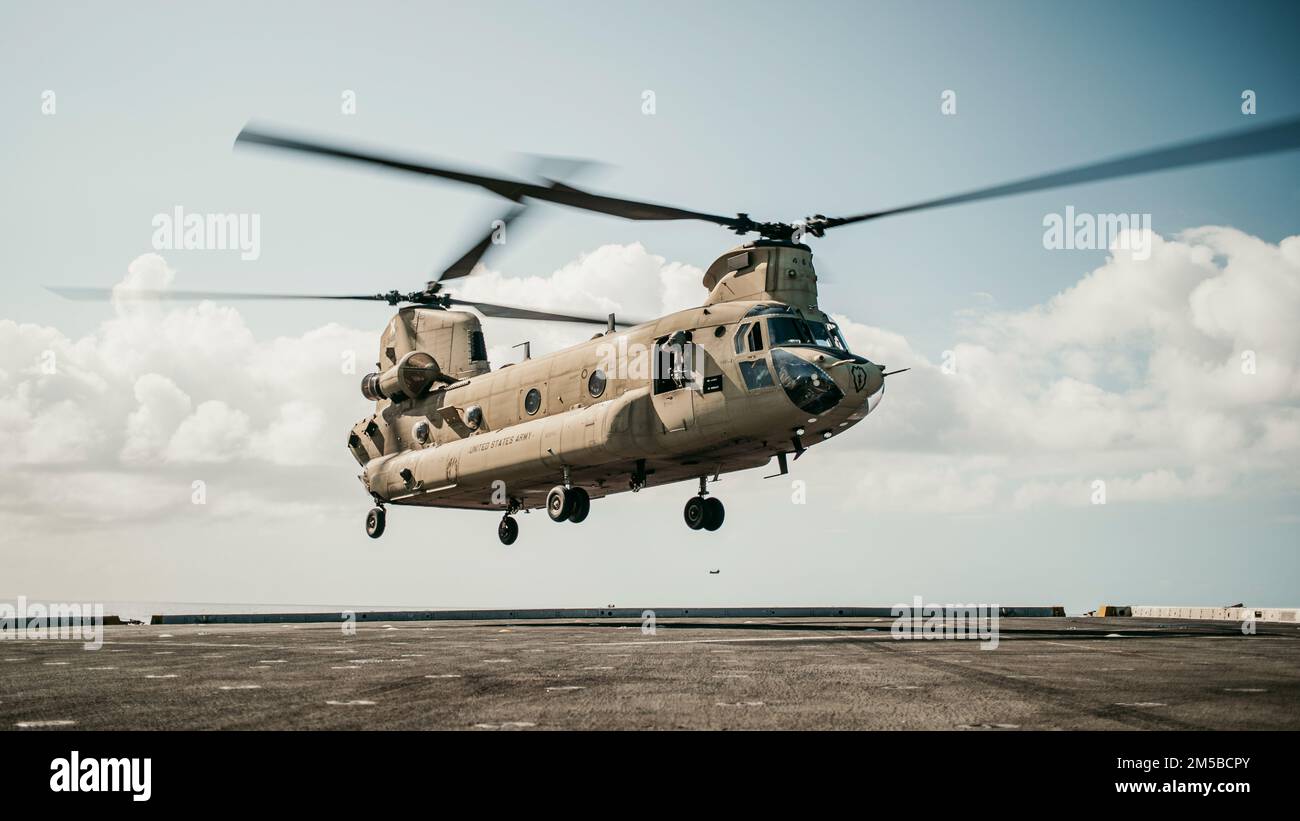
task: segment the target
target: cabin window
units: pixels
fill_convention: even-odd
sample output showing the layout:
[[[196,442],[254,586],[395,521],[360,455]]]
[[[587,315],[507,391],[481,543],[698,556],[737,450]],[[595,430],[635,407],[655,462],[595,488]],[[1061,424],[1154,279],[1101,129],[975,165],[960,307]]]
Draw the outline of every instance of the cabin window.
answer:
[[[655,345],[653,363],[653,393],[658,394],[691,386],[693,382],[692,363],[693,346],[688,342],[674,343],[663,340]]]
[[[603,394],[606,388],[607,380],[604,370],[596,369],[591,374],[588,381],[588,387],[589,393],[592,398],[598,398]]]
[[[741,373],[747,388],[751,390],[772,387],[774,383],[766,361],[762,359],[743,361],[739,363]]]
[[[540,407],[541,403],[541,395],[539,389],[533,388],[528,391],[525,397],[524,404],[526,412],[530,415],[536,414]]]

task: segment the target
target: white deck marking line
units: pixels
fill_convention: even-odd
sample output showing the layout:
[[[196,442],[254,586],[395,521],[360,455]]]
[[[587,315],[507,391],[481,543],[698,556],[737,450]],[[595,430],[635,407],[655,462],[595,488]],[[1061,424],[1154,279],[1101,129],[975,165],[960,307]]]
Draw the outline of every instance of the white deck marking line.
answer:
[[[799,641],[814,642],[825,642],[847,640],[861,640],[866,637],[859,635],[849,635],[847,636],[809,636],[701,639],[679,640],[662,640],[654,639],[638,641],[610,642],[593,642],[577,643],[569,646],[643,646],[677,644],[747,643],[752,642],[795,642]]]
[[[1132,653],[1125,651],[1088,646],[1080,644],[1050,641],[1044,640],[1043,643],[1091,652],[1097,652],[1128,656]]]
[[[22,721],[16,722],[15,726],[19,728],[34,728],[53,727],[75,725],[75,720],[35,720],[33,721]]]
[[[258,644],[238,644],[203,642],[166,642],[164,646],[179,647],[212,647],[235,648],[255,648],[284,650],[289,648],[274,646],[269,647]],[[103,642],[107,645],[138,645],[157,646],[158,642],[123,641],[116,640]],[[124,650],[114,650],[111,652],[127,652]]]

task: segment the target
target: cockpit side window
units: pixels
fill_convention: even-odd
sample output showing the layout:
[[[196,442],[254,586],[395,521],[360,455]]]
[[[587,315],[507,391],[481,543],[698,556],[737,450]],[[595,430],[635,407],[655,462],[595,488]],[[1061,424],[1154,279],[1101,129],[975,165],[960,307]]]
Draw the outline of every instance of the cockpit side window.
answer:
[[[752,352],[763,350],[762,322],[755,322],[750,331],[748,337],[749,350]]]
[[[735,353],[742,354],[745,352],[745,342],[747,333],[750,325],[746,323],[740,326],[735,333],[734,338],[734,345]]]

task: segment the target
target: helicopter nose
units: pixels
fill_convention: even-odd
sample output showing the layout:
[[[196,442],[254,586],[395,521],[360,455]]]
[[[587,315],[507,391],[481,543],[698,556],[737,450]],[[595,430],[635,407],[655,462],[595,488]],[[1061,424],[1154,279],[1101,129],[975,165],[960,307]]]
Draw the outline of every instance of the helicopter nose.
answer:
[[[837,361],[819,352],[775,348],[772,355],[778,378],[792,402],[802,410],[815,414],[826,413],[837,406],[847,412],[878,403],[884,384],[884,368],[861,357],[851,357]]]
[[[861,388],[858,392],[865,398],[875,397],[884,387],[884,366],[869,362],[865,364],[849,366],[850,375],[854,382],[855,388],[861,382]]]
[[[865,360],[836,362],[826,369],[844,395],[843,404],[847,406],[860,406],[872,401],[877,401],[884,384],[884,367]]]

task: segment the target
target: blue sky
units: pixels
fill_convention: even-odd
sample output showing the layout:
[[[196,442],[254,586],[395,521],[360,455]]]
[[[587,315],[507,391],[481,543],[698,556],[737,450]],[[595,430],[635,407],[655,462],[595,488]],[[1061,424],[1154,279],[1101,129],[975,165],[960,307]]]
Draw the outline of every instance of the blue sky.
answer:
[[[180,288],[345,292],[417,287],[503,206],[486,194],[230,147],[235,134],[250,119],[492,169],[523,169],[523,152],[592,158],[606,163],[588,187],[702,210],[778,220],[886,207],[1300,113],[1295,4],[1099,3],[821,3],[796,6],[772,3],[561,4],[7,4],[0,18],[0,103],[8,113],[0,144],[6,195],[0,202],[0,318],[56,329],[71,340],[95,333],[112,307],[64,302],[38,287],[45,283],[112,285],[150,245],[152,216],[180,204],[191,211],[260,213],[263,254],[250,263],[227,251],[165,254]],[[164,516],[55,530],[83,570],[0,557],[31,595],[243,601],[355,601],[470,604],[714,603],[881,603],[926,596],[1093,606],[1112,593],[1159,602],[1295,604],[1295,473],[1256,471],[1248,452],[1224,492],[1085,509],[863,513],[829,482],[820,510],[790,510],[762,525],[734,517],[716,546],[685,545],[676,512],[687,492],[682,486],[615,502],[585,547],[560,538],[531,516],[516,555],[502,556],[483,517],[413,511],[431,539],[357,556],[364,501],[344,460],[306,485],[339,505],[320,523],[226,519],[212,528]],[[1273,244],[1300,232],[1300,152],[908,215],[837,231],[815,243],[825,308],[906,339],[908,351],[933,363],[962,340],[972,311],[1032,311],[1107,262],[1107,251],[1050,252],[1042,247],[1043,215],[1059,211],[1149,213],[1159,235],[1220,224]],[[508,277],[544,277],[602,246],[636,244],[668,261],[703,267],[736,240],[710,225],[637,223],[542,206],[490,265]],[[298,338],[327,323],[369,333],[388,318],[381,307],[239,305],[238,313],[254,338]],[[761,515],[769,489],[756,478],[735,479],[737,509]],[[614,520],[653,539],[628,556],[609,546]],[[358,419],[367,409],[351,387],[320,399]],[[855,432],[867,466],[889,427]],[[499,347],[546,332],[504,326],[490,342]],[[324,553],[334,569],[305,580],[294,569]],[[213,555],[235,541],[263,545],[218,564]],[[940,115],[940,93],[957,92],[957,115]],[[41,116],[41,91],[56,91],[57,115]],[[340,114],[342,90],[357,92],[357,114]],[[1244,88],[1258,95],[1253,119],[1239,110]],[[105,567],[94,546],[108,544],[123,558]],[[1147,469],[1194,470],[1171,455]],[[278,547],[301,538],[316,540],[317,552]],[[642,91],[655,92],[656,114],[641,114]],[[224,465],[232,487],[253,466]],[[810,547],[802,535],[809,526],[828,535]],[[1272,399],[1288,420],[1295,398]],[[428,570],[429,586],[398,579]],[[15,367],[2,389],[18,396]],[[1117,475],[1141,475],[1144,466],[1128,463]],[[356,531],[338,536],[333,515]],[[720,577],[695,576],[722,563]]]

